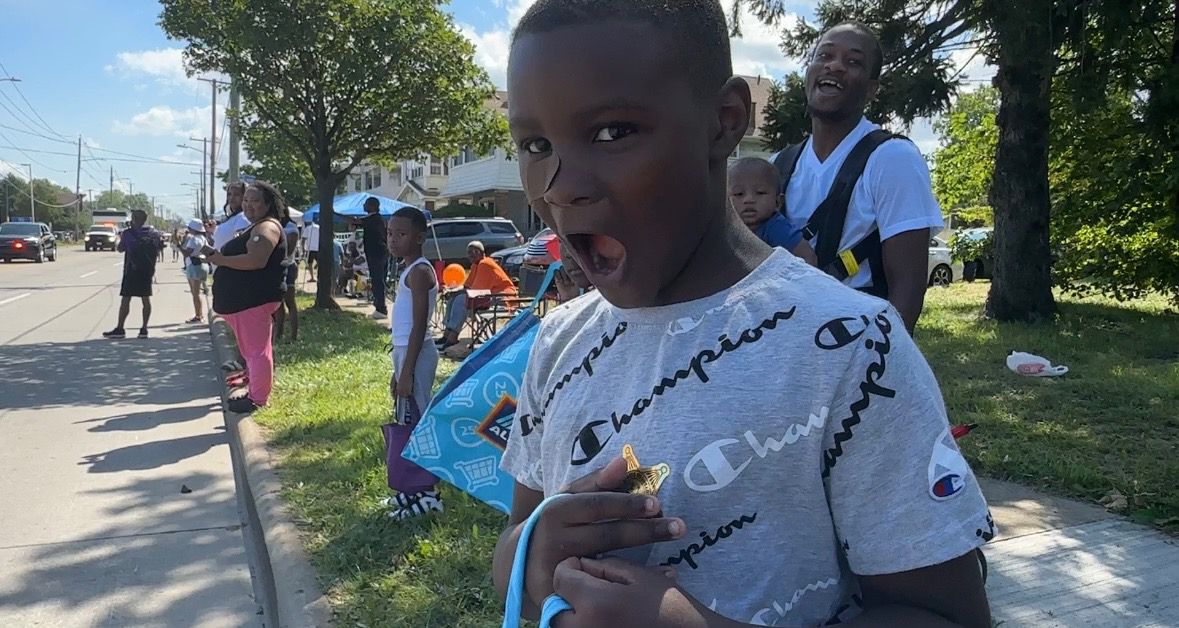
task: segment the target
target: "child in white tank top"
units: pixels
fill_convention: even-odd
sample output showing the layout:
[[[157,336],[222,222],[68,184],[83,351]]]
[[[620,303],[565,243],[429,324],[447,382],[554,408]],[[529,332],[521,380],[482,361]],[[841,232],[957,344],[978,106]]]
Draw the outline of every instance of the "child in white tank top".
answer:
[[[399,288],[394,299],[391,328],[393,372],[390,382],[390,390],[396,410],[398,422],[415,423],[420,417],[407,409],[415,406],[418,412],[424,411],[430,402],[439,355],[434,343],[428,341],[429,324],[437,299],[438,284],[432,265],[422,256],[422,246],[425,238],[426,224],[424,215],[416,208],[405,208],[397,211],[389,221],[387,229],[387,244],[392,255],[409,261],[398,280]],[[432,512],[442,512],[443,506],[436,484],[427,487],[417,486],[392,487],[399,492],[386,501],[393,508],[389,517],[401,520]]]

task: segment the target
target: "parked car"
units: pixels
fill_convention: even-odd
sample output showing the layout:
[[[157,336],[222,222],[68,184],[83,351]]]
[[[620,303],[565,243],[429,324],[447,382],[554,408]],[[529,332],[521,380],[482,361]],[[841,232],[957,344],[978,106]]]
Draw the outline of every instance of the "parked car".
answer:
[[[472,241],[483,242],[487,255],[506,249],[524,244],[525,240],[511,220],[504,218],[456,218],[435,220],[431,223],[423,249],[425,257],[430,260],[442,259],[445,263],[464,263],[467,259],[467,248]]]
[[[118,234],[115,226],[108,225],[93,225],[87,232],[84,239],[84,247],[86,252],[107,249],[113,251],[117,250],[118,240]]]
[[[953,261],[949,245],[943,239],[936,237],[930,239],[928,260],[929,285],[943,287],[948,286],[957,278],[962,278],[963,263]]]
[[[504,249],[490,255],[512,279],[517,279],[528,247],[525,245]]]
[[[523,263],[528,265],[546,268],[555,260],[549,249],[550,243],[558,237],[552,229],[546,228],[540,232],[529,241],[523,261]]]
[[[0,223],[0,259],[8,263],[14,259],[28,259],[40,263],[47,261],[57,261],[57,249],[56,238],[51,231],[48,225],[44,223],[12,222]]]

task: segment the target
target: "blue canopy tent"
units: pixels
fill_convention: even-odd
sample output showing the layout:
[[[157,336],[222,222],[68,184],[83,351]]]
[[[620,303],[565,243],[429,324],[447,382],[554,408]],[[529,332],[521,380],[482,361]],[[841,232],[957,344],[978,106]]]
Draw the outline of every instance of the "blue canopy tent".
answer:
[[[362,217],[366,215],[363,207],[366,200],[371,197],[380,200],[379,214],[384,217],[388,217],[401,208],[415,206],[389,198],[363,192],[359,192],[334,197],[333,202],[334,215],[338,217]],[[304,221],[309,222],[318,218],[320,203],[315,203],[304,212]]]

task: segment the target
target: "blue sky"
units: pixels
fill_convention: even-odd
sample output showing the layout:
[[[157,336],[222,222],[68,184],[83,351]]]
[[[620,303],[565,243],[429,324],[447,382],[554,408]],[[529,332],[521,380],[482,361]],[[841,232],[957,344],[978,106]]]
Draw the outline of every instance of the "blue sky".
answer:
[[[24,176],[25,168],[14,164],[33,162],[33,176],[48,179],[74,189],[77,136],[81,135],[85,143],[81,189],[98,191],[109,186],[110,168],[114,167],[117,188],[149,193],[170,212],[190,216],[195,201],[191,185],[198,181],[199,153],[176,146],[210,134],[210,86],[185,77],[179,43],[167,39],[157,24],[160,4],[146,0],[0,0],[0,75],[21,78],[19,83],[0,81],[0,173],[13,168]],[[455,0],[447,7],[466,36],[476,44],[478,61],[499,86],[503,86],[509,31],[533,0]],[[732,42],[735,71],[778,78],[798,66],[797,60],[785,59],[778,49],[778,31],[746,18],[744,38]],[[935,145],[926,125],[913,130],[914,139],[926,149]],[[796,15],[809,17],[816,0],[801,0],[789,4]],[[219,96],[217,134],[221,134],[226,93]],[[219,150],[218,168],[225,167],[228,146]]]

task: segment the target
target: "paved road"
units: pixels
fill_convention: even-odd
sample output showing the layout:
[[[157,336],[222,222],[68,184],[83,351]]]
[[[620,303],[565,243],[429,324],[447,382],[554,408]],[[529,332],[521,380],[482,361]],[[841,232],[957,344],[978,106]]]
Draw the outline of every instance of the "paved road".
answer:
[[[159,267],[150,339],[102,340],[101,331],[113,328],[121,269],[121,255],[62,249],[58,263],[0,263],[0,626],[261,626],[252,584],[207,328],[180,323],[193,314],[179,266],[168,262]],[[141,318],[135,305],[127,326],[133,335]]]

